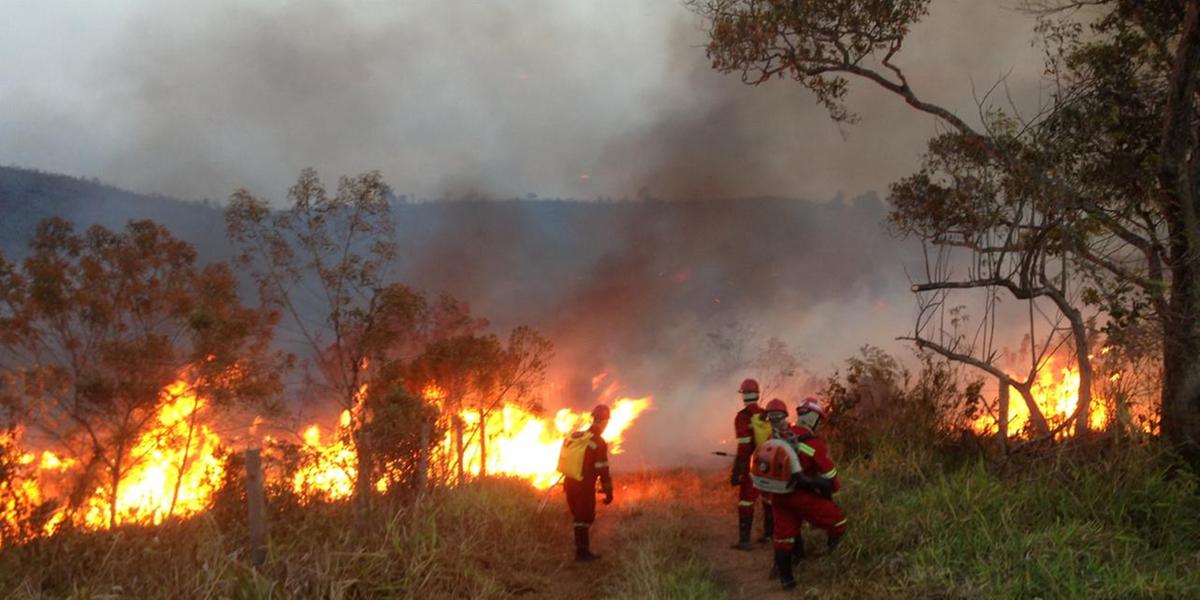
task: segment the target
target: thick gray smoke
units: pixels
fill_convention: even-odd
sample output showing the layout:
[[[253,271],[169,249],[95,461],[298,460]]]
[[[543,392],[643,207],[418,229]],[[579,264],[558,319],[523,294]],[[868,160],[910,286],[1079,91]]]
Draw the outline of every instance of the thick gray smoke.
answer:
[[[655,394],[658,408],[635,433],[628,460],[658,465],[701,455],[728,435],[736,381],[749,373],[727,368],[709,335],[734,333],[749,355],[773,335],[807,360],[808,376],[825,372],[865,342],[900,349],[890,340],[910,326],[912,308],[903,264],[916,258],[912,247],[886,237],[879,227],[887,210],[873,194],[851,202],[696,200],[764,197],[829,199],[842,191],[878,190],[914,169],[935,123],[882,92],[855,84],[850,107],[864,116],[859,125],[840,130],[796,84],[784,81],[752,88],[708,68],[699,20],[676,2],[527,0],[506,2],[187,2],[171,0],[152,3],[22,3],[23,18],[0,23],[0,46],[11,59],[0,67],[0,161],[104,179],[127,188],[218,201],[240,186],[279,200],[302,167],[315,166],[330,183],[339,175],[379,168],[398,193],[418,198],[572,197],[613,202],[416,204],[400,210],[401,277],[411,285],[464,298],[500,329],[527,323],[547,332],[558,347],[556,403],[585,406],[593,374],[610,370],[630,395]],[[1031,21],[990,2],[944,0],[913,35],[902,59],[917,90],[974,120],[973,85],[983,90],[1012,68],[1011,88],[1022,105],[1036,100],[1037,51],[1029,47]],[[162,220],[220,254],[217,232],[192,230],[198,219]],[[93,205],[80,220],[109,220],[115,215]]]
[[[0,82],[0,162],[100,178],[124,187],[188,198],[222,199],[239,186],[269,195],[283,189],[305,165],[331,175],[379,168],[401,192],[427,197],[461,196],[638,197],[680,198],[773,195],[825,199],[840,191],[879,190],[912,169],[935,124],[883,92],[856,85],[852,106],[864,116],[862,124],[841,132],[808,95],[786,80],[751,89],[708,68],[701,22],[678,2],[521,0],[506,2],[414,1],[208,2],[115,0],[103,3],[17,3],[0,26]],[[1037,52],[1029,47],[1031,21],[992,2],[941,0],[906,46],[903,60],[918,91],[971,117],[975,114],[972,85],[984,90],[1011,68],[1018,98],[1030,98],[1030,77],[1040,72]]]

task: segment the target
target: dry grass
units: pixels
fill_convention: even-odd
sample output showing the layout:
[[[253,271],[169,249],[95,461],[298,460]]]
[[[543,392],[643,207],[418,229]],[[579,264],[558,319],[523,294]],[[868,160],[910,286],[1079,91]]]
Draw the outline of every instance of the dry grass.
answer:
[[[262,570],[251,569],[244,558],[245,525],[227,510],[156,528],[130,527],[103,533],[69,533],[4,550],[0,557],[0,595],[15,598],[530,598],[724,598],[731,582],[715,583],[701,544],[708,543],[696,526],[702,519],[730,521],[729,491],[714,473],[680,470],[617,476],[617,503],[599,513],[599,550],[607,554],[602,563],[578,566],[569,562],[569,528],[558,496],[542,514],[535,511],[541,495],[520,481],[490,480],[430,495],[419,505],[407,500],[388,503],[364,527],[349,504],[274,508],[268,561]],[[1047,455],[999,468],[969,459],[949,463],[933,454],[880,448],[870,458],[850,461],[840,467],[847,484],[839,499],[852,521],[848,538],[835,554],[823,555],[823,535],[806,530],[809,548],[818,550],[798,571],[802,595],[826,598],[933,597],[944,598],[1194,598],[1200,588],[1200,501],[1196,478],[1155,452],[1134,446],[1080,456]]]
[[[213,514],[156,528],[131,527],[109,532],[63,534],[22,547],[6,549],[0,559],[0,584],[7,597],[140,598],[500,598],[525,594],[552,595],[554,576],[564,557],[561,541],[566,536],[560,511],[535,512],[539,495],[521,481],[491,480],[431,495],[418,504],[398,502],[378,508],[376,516],[362,524],[349,504],[332,504],[275,512],[270,523],[270,544],[267,562],[260,571],[248,566],[244,550],[245,532],[243,523],[221,523]]]

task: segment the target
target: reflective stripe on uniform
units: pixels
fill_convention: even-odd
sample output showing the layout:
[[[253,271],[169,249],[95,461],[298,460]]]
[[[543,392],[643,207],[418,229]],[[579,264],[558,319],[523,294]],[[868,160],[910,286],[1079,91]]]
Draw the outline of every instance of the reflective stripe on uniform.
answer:
[[[574,525],[575,528],[590,528],[591,524],[589,523],[575,522]]]
[[[834,478],[837,474],[837,470],[838,469],[834,468],[826,473],[821,474],[821,477],[828,479]]]
[[[795,537],[789,537],[787,538],[775,538],[772,540],[776,543],[795,543]]]
[[[754,506],[755,502],[753,501],[747,501],[743,500],[738,502],[739,506],[746,506],[750,507]]]
[[[808,445],[803,443],[797,443],[797,450],[806,455],[811,457],[815,455],[815,449]]]
[[[748,444],[752,441],[752,437],[748,436],[746,437],[741,437],[737,438],[738,445],[739,444]]]
[[[607,461],[602,461],[598,462],[594,462],[594,468],[598,469],[607,467],[608,465]]]
[[[846,524],[848,519],[842,519],[842,520],[834,524],[834,527],[839,527]]]

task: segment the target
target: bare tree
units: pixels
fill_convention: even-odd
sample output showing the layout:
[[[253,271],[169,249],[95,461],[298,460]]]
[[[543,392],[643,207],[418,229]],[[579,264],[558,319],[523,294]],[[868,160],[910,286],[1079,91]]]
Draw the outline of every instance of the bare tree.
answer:
[[[429,311],[425,297],[409,288],[386,280],[387,270],[395,256],[394,227],[389,202],[390,191],[377,171],[340,179],[336,193],[329,194],[314,170],[306,169],[289,192],[290,207],[277,213],[271,210],[269,203],[241,189],[232,195],[226,211],[227,236],[240,248],[237,263],[255,278],[262,301],[285,314],[289,337],[283,341],[306,349],[309,380],[341,408],[350,412],[356,457],[355,496],[362,507],[368,503],[373,469],[369,447],[359,439],[367,414],[360,406],[373,376],[398,355],[415,355],[420,351]]]
[[[1200,98],[1200,0],[1158,3],[1112,0],[1087,3],[1099,11],[1090,37],[1078,36],[1079,28],[1052,31],[1051,67],[1080,76],[1062,80],[1065,92],[1056,95],[1045,123],[1058,116],[1085,115],[1057,132],[1063,136],[1052,149],[1083,148],[1071,162],[1041,151],[1030,156],[1005,144],[1012,136],[998,137],[925,98],[914,89],[897,61],[910,28],[926,14],[930,0],[797,0],[789,3],[766,0],[695,0],[689,4],[710,23],[709,55],[718,71],[739,72],[750,85],[788,76],[814,92],[836,121],[854,121],[844,104],[849,77],[860,78],[896,95],[914,109],[937,117],[966,146],[1001,166],[1007,175],[1031,188],[1013,198],[1045,199],[1070,207],[1074,216],[1061,243],[1082,259],[1125,284],[1137,286],[1158,303],[1163,343],[1163,430],[1196,464],[1200,464],[1200,190],[1195,181],[1200,178]],[[1133,269],[1107,252],[1096,253],[1095,237],[1115,240],[1141,254],[1145,261]],[[1103,182],[1122,181],[1126,186],[1101,188],[1082,165],[1108,167]],[[1117,82],[1136,82],[1140,93],[1126,97],[1112,92]],[[1140,121],[1159,125],[1139,131],[1124,125]],[[1095,111],[1072,112],[1076,106],[1106,107],[1107,114]],[[1052,140],[1053,127],[1039,129],[1040,140]],[[1082,3],[1064,2],[1048,9],[1071,9]],[[1098,161],[1089,151],[1104,145]]]

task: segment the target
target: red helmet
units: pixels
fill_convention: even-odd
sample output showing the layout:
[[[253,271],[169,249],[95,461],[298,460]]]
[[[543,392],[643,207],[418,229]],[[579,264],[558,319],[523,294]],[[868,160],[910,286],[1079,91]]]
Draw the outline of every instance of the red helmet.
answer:
[[[827,413],[821,401],[814,397],[807,397],[798,405],[797,410],[798,415],[810,412],[816,413],[822,418],[827,417]]]
[[[611,417],[611,409],[605,404],[598,404],[591,412],[592,419],[594,422],[603,421],[608,421]]]
[[[741,384],[738,390],[739,393],[752,393],[756,394],[760,392],[758,383],[755,379],[747,378]]]
[[[767,403],[764,410],[768,413],[773,412],[780,412],[785,414],[788,412],[787,405],[781,399],[775,398]]]

